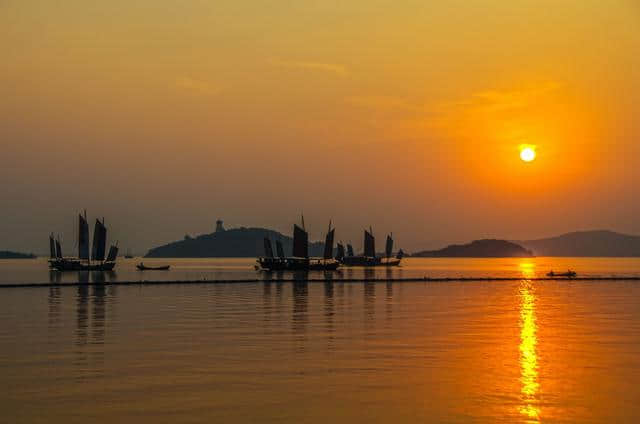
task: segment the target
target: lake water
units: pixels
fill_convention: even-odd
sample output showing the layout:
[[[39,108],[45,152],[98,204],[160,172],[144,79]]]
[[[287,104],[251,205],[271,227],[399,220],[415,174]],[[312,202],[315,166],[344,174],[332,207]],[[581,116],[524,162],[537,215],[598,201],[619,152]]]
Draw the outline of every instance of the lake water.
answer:
[[[640,281],[530,281],[526,278],[568,268],[592,276],[639,275],[640,259],[535,258],[531,259],[409,259],[390,276],[517,276],[522,280],[494,282],[337,283],[269,282],[268,277],[253,270],[251,259],[147,260],[172,264],[172,272],[147,274],[132,270],[135,260],[121,262],[112,276],[89,276],[89,281],[127,281],[172,279],[268,278],[261,282],[151,286],[91,285],[0,289],[0,422],[14,423],[213,422],[294,422],[299,423],[352,422],[640,422]],[[51,277],[44,260],[0,261],[0,283],[87,281],[76,273]],[[366,273],[363,269],[343,270],[343,278],[353,278]],[[388,271],[378,269],[365,275],[384,278]]]
[[[36,284],[43,283],[112,282],[208,280],[265,279],[294,279],[300,277],[292,273],[272,273],[258,272],[254,269],[255,259],[247,258],[175,259],[153,259],[149,258],[119,259],[114,272],[59,272],[49,271],[46,257],[33,260],[0,260],[0,285],[6,284],[27,283]],[[640,277],[640,258],[532,258],[528,259],[508,258],[495,259],[425,258],[404,258],[401,267],[383,268],[367,268],[359,267],[345,268],[326,274],[322,272],[309,272],[308,277],[312,279],[333,278],[337,279],[372,278],[380,279],[436,277],[528,277],[543,277],[551,270],[562,273],[568,269],[576,270],[580,276],[598,277],[625,276]],[[151,266],[170,264],[172,268],[168,271],[140,271],[134,266],[142,261]]]

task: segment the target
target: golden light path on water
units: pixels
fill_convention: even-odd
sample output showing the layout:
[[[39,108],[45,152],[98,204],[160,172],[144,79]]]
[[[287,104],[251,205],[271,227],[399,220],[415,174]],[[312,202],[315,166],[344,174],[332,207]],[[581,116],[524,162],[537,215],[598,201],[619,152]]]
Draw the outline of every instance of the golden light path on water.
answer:
[[[521,386],[522,404],[519,409],[520,413],[532,422],[538,422],[540,413],[538,398],[539,385],[538,378],[537,331],[535,301],[535,291],[531,280],[523,280],[519,288],[520,304],[520,344],[519,348],[520,352]],[[524,262],[520,264],[520,268],[525,278],[531,278],[534,274],[535,264],[531,262]]]

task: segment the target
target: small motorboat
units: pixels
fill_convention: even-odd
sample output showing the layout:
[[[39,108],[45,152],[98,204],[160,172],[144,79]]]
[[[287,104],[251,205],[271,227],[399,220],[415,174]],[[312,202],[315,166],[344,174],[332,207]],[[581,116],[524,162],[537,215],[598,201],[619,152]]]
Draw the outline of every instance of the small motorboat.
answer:
[[[156,266],[147,266],[142,263],[142,262],[136,265],[137,269],[141,271],[148,270],[168,270],[170,269],[170,265]]]
[[[558,273],[553,272],[555,271],[551,271],[546,275],[549,277],[556,277],[573,278],[577,276],[577,272],[570,270],[566,271],[568,272]]]

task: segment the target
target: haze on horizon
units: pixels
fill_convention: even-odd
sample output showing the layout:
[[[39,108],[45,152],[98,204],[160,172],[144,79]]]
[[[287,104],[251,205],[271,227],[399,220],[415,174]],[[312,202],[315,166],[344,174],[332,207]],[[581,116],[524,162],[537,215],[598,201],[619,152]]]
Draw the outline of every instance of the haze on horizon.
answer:
[[[627,233],[640,234],[640,200],[636,183],[640,180],[640,125],[637,118],[640,95],[640,8],[635,0],[450,1],[443,4],[378,0],[344,2],[196,1],[143,0],[111,2],[7,0],[0,3],[2,66],[0,70],[1,204],[0,249],[45,252],[48,232],[62,232],[66,252],[71,253],[76,212],[86,208],[91,218],[105,216],[113,238],[138,252],[192,234],[212,232],[218,217],[228,226],[261,226],[288,233],[302,210],[312,239],[320,239],[331,217],[337,228],[337,238],[360,244],[362,228],[372,225],[377,236],[393,231],[401,248],[416,250],[484,237],[515,239],[537,238],[580,229],[605,228]],[[519,160],[518,145],[536,145],[537,158],[529,164]]]

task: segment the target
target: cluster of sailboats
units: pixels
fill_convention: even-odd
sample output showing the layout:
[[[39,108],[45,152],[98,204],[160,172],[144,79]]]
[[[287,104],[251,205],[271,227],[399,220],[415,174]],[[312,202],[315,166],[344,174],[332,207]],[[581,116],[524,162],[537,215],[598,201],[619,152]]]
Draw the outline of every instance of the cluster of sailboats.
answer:
[[[61,243],[58,237],[54,239],[53,233],[49,235],[50,253],[49,266],[53,269],[61,271],[110,271],[114,269],[118,252],[117,244],[111,245],[108,253],[106,252],[107,236],[107,230],[104,219],[100,220],[96,219],[93,236],[93,241],[90,252],[89,226],[87,220],[85,210],[84,215],[79,214],[78,235],[78,257],[63,257],[62,252]]]
[[[371,228],[364,231],[364,251],[362,255],[355,255],[353,247],[350,243],[345,246],[339,242],[336,247],[334,255],[334,243],[335,231],[330,221],[324,244],[324,253],[322,257],[309,257],[309,240],[303,217],[301,226],[294,224],[293,229],[293,247],[291,256],[285,256],[283,245],[280,240],[275,240],[275,253],[271,241],[268,237],[264,237],[264,249],[265,255],[257,259],[257,268],[267,270],[317,270],[328,271],[335,270],[341,266],[399,266],[404,254],[401,249],[393,256],[393,246],[394,242],[391,234],[387,236],[384,256],[377,256],[375,249],[375,239]],[[78,257],[65,257],[62,253],[62,246],[59,237],[55,238],[53,234],[49,235],[50,255],[49,264],[50,268],[60,271],[110,271],[114,269],[119,249],[116,241],[106,253],[107,239],[107,229],[104,219],[95,221],[92,244],[89,237],[89,228],[86,212],[78,215],[78,235],[77,239]],[[148,267],[141,263],[137,269],[167,269],[170,267]]]
[[[352,245],[348,243],[346,247],[341,243],[337,243],[336,252],[334,257],[334,240],[335,230],[330,223],[325,239],[323,257],[315,258],[309,256],[308,239],[308,234],[305,228],[303,218],[301,227],[294,223],[293,230],[293,247],[291,256],[285,256],[281,240],[275,240],[276,250],[275,255],[270,238],[264,237],[264,256],[257,258],[257,268],[270,271],[293,270],[319,270],[328,271],[335,270],[340,266],[364,266],[368,267],[383,266],[399,266],[404,254],[401,248],[393,257],[393,246],[394,242],[391,234],[387,236],[384,256],[377,256],[375,249],[375,240],[372,229],[364,230],[364,251],[362,255],[355,255]]]

